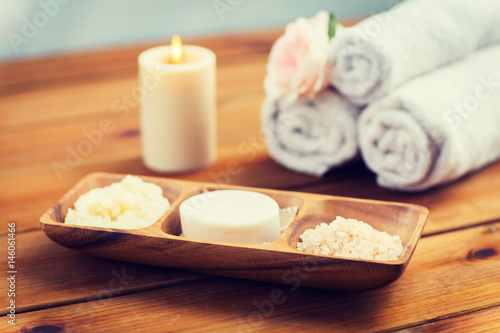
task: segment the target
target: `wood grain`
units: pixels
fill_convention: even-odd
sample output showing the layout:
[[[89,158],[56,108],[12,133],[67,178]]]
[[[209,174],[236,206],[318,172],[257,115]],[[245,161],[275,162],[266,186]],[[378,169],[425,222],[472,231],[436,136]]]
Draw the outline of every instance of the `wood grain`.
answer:
[[[102,300],[59,307],[57,312],[51,309],[30,312],[19,315],[19,327],[30,330],[43,325],[68,328],[91,329],[98,331],[116,332],[126,330],[131,326],[151,332],[162,332],[166,330],[204,332],[208,331],[229,332],[240,328],[244,331],[272,331],[277,328],[296,332],[309,331],[313,326],[315,331],[332,330],[340,332],[395,330],[415,327],[447,318],[456,318],[455,325],[459,325],[462,315],[492,308],[493,313],[497,313],[500,300],[498,273],[500,266],[500,223],[496,223],[427,237],[422,239],[406,272],[398,281],[382,289],[360,292],[337,292],[299,287],[268,284],[220,278],[212,279]],[[128,313],[127,320],[116,321],[124,311]],[[483,326],[491,328],[498,324],[489,325],[478,317]],[[274,299],[272,309],[267,301]],[[481,318],[489,319],[487,314]]]
[[[355,176],[348,176],[343,179],[339,177],[328,177],[322,182],[315,185],[311,185],[292,187],[292,190],[332,195],[403,202],[421,205],[427,207],[430,211],[429,219],[424,230],[424,234],[437,233],[500,219],[500,163],[496,162],[476,173],[466,176],[450,185],[440,187],[420,193],[406,193],[396,192],[378,187],[373,174],[362,166],[358,167]]]
[[[140,52],[153,46],[166,44],[164,40],[157,43],[151,44],[137,45],[120,49],[120,51],[112,50],[82,53],[57,57],[18,61],[4,64],[0,64],[0,72],[5,75],[0,76],[0,83],[1,91],[5,94],[11,94],[15,91],[23,91],[30,88],[37,89],[48,84],[60,85],[70,82],[81,81],[87,78],[101,78],[112,73],[121,73],[126,70],[136,70],[138,56]],[[274,40],[282,33],[283,29],[279,29],[272,31],[265,31],[249,34],[243,38],[239,35],[229,35],[207,39],[186,39],[185,43],[211,48],[216,54],[219,61],[230,64],[238,61],[241,55],[252,54],[260,54],[267,55]]]
[[[105,298],[135,292],[159,288],[163,286],[173,285],[205,279],[204,275],[180,271],[159,267],[141,265],[98,258],[67,249],[53,242],[44,235],[42,231],[38,230],[17,235],[16,265],[18,269],[17,279],[16,308],[17,312],[23,312],[67,304],[86,302],[101,297]],[[0,279],[0,290],[5,291],[9,289],[6,279]],[[0,236],[0,245],[2,249],[7,248],[7,236]],[[0,265],[2,272],[7,272],[6,261],[2,261]],[[8,311],[2,307],[0,315],[4,315]]]
[[[0,331],[21,330],[28,332],[53,331],[62,326],[68,331],[129,331],[133,328],[151,331],[234,331],[241,325],[242,331],[273,331],[287,328],[291,331],[365,331],[388,330],[433,331],[497,331],[500,301],[499,231],[500,209],[500,163],[493,164],[452,184],[418,194],[404,194],[381,189],[376,185],[374,176],[360,162],[341,168],[320,179],[296,174],[285,169],[270,159],[260,134],[259,110],[264,96],[262,86],[268,52],[281,30],[195,40],[190,43],[214,49],[218,58],[218,85],[219,159],[213,167],[188,175],[172,175],[180,179],[230,184],[421,204],[430,208],[430,217],[414,256],[403,276],[388,287],[371,292],[341,293],[303,288],[294,291],[280,285],[229,279],[96,258],[66,249],[50,241],[38,227],[38,218],[71,187],[88,173],[99,171],[159,176],[144,167],[141,160],[137,102],[126,99],[137,82],[137,55],[153,44],[59,57],[0,64],[0,212],[0,254],[6,247],[6,222],[16,221],[19,271],[18,287],[19,325],[12,329],[4,320],[0,321]],[[65,162],[68,147],[73,150],[85,137],[83,131],[95,130],[103,118],[110,118],[116,127],[59,181],[53,169],[52,162]],[[282,290],[286,301],[276,305],[271,314],[263,318],[256,305],[268,300],[274,289]],[[124,266],[126,274],[136,276],[129,284],[111,288],[107,285]],[[1,278],[0,290],[7,290],[7,279]],[[116,112],[116,106],[124,103],[127,111]],[[5,272],[5,261],[0,261],[0,269]]]
[[[443,319],[439,319],[435,322],[410,328],[404,331],[407,332],[417,333],[426,332],[457,332],[461,331],[466,332],[500,332],[500,321],[497,319],[500,318],[500,306],[495,307],[450,318]]]

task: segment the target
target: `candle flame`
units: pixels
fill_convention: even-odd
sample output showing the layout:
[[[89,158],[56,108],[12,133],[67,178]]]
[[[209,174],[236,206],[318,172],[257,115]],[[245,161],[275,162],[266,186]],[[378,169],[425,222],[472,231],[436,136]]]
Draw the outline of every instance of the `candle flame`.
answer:
[[[172,37],[171,44],[171,54],[170,59],[171,63],[176,64],[181,63],[183,60],[182,44],[179,35],[175,35]]]

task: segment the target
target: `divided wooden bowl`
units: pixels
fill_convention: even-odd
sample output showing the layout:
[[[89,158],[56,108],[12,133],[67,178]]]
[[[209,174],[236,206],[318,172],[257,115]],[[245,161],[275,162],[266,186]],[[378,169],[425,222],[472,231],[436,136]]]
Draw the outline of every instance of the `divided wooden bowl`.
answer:
[[[106,186],[119,181],[127,175],[107,173],[94,173],[87,176],[71,189],[40,218],[41,226],[47,236],[55,242],[71,249],[102,257],[131,262],[168,267],[223,276],[338,290],[363,290],[383,287],[399,278],[407,266],[417,245],[428,215],[428,210],[424,207],[416,205],[294,192],[178,180],[139,176],[145,181],[162,186],[164,196],[169,199],[171,206],[161,218],[149,227],[129,230],[79,226],[64,224],[65,216],[78,197],[92,189]],[[182,237],[179,213],[179,204],[189,197],[208,189],[243,189],[262,193],[274,198],[281,208],[295,206],[299,207],[297,216],[274,242],[260,245],[248,245],[194,240]],[[388,261],[353,259],[303,253],[295,249],[301,233],[323,222],[331,222],[337,216],[361,220],[377,229],[401,237],[403,244],[403,252],[397,260]]]

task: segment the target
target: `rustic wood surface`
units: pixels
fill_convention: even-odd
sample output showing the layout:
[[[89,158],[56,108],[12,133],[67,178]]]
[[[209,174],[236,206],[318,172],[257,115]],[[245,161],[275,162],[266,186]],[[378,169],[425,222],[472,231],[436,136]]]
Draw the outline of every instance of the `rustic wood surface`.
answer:
[[[152,44],[114,50],[0,64],[0,207],[2,222],[0,226],[1,269],[0,290],[0,314],[7,314],[9,284],[7,278],[8,223],[16,222],[16,326],[10,325],[5,315],[0,322],[0,332],[117,332],[132,331],[159,332],[172,331],[227,332],[278,331],[389,331],[406,330],[411,332],[448,331],[455,332],[500,331],[500,163],[493,164],[450,185],[417,194],[401,194],[376,187],[374,175],[359,162],[333,171],[322,179],[292,173],[271,160],[260,135],[259,109],[264,96],[262,85],[268,53],[279,32],[262,32],[241,36],[229,36],[190,41],[214,50],[218,58],[218,162],[210,168],[189,174],[171,176],[172,178],[420,204],[429,208],[430,214],[423,236],[407,269],[397,281],[381,289],[359,292],[338,292],[217,277],[93,257],[64,248],[50,241],[39,228],[39,217],[68,190],[87,174],[96,171],[162,176],[145,168],[141,160],[137,99],[130,97],[137,82],[137,55]],[[106,118],[113,122],[113,130],[79,159],[68,160],[68,150],[73,150],[86,139],[84,132],[99,129],[99,122]],[[70,164],[63,172],[55,172],[54,165]]]

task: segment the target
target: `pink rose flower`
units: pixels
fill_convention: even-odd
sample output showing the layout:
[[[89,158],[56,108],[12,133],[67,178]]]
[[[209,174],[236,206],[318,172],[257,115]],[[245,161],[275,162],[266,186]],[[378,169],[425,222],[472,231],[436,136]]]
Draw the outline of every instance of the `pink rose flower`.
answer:
[[[321,11],[309,19],[300,18],[286,26],[284,35],[278,38],[271,49],[267,69],[267,75],[264,84],[266,95],[277,98],[285,96],[290,102],[300,97],[313,98],[328,86],[328,74],[330,65],[328,28],[329,20],[329,14],[325,11]]]

